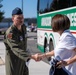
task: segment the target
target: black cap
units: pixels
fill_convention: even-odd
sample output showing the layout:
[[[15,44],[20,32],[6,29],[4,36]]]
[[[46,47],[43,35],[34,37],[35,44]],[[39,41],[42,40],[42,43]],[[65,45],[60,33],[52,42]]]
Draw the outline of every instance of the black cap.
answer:
[[[22,10],[20,8],[16,7],[12,12],[12,17],[14,15],[18,15],[23,14]]]

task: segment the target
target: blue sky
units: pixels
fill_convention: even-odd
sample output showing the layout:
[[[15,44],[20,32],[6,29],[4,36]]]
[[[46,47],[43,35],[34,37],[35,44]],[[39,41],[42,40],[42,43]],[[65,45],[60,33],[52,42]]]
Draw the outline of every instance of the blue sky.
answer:
[[[37,17],[37,0],[23,0],[23,9],[24,17],[27,18]],[[21,4],[22,0],[4,0],[0,3],[4,6],[0,9],[5,12],[4,16],[6,17],[4,18],[11,18],[12,11],[15,7],[19,7],[22,8],[22,2]]]

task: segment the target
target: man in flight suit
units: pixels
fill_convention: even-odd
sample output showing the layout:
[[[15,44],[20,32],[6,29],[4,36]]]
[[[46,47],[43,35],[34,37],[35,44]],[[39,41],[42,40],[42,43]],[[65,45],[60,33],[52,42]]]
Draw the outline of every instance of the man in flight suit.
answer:
[[[31,59],[37,60],[37,54],[33,55],[32,55],[28,53],[30,52],[26,51],[27,47],[27,39],[26,26],[24,24],[24,20],[23,13],[21,9],[17,7],[18,8],[15,8],[12,12],[12,18],[13,24],[9,27],[4,36],[4,43],[6,47],[6,54],[5,59],[6,71],[6,75],[29,75],[28,70],[28,69],[25,63],[28,59],[33,58]]]

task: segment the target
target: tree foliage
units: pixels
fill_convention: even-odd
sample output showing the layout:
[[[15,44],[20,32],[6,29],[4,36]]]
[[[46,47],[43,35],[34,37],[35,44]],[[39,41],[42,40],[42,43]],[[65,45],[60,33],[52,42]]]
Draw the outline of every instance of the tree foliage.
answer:
[[[0,0],[0,22],[1,22],[4,17],[3,16],[4,12],[2,10],[1,12],[1,8],[4,6],[1,4],[2,0]]]

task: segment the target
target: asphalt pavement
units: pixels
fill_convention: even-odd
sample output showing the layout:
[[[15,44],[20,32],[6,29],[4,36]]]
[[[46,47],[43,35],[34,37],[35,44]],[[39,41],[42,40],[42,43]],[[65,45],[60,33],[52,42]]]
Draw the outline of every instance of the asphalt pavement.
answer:
[[[29,75],[49,75],[49,73],[50,65],[42,61],[38,62],[35,61],[31,59],[29,62],[28,66],[29,70]],[[5,61],[5,46],[3,42],[4,41],[0,41],[0,56],[3,61],[3,65],[0,65],[0,75],[6,75],[5,72],[5,63],[4,65]]]

